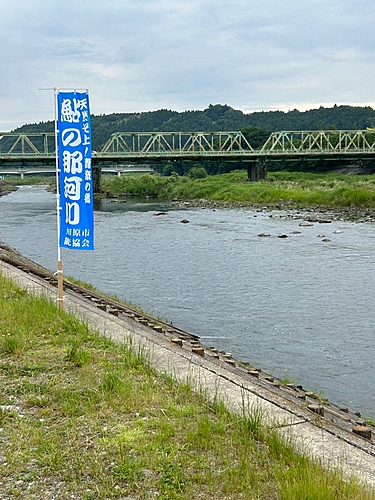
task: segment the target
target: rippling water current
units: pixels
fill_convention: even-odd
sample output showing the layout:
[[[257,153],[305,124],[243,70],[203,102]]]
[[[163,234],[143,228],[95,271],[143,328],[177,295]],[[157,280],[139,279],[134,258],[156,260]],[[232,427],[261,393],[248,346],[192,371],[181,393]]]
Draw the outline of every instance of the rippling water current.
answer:
[[[312,227],[299,227],[300,221],[279,218],[279,213],[260,213],[245,209],[173,209],[159,203],[130,201],[116,204],[105,199],[95,210],[95,252],[62,250],[64,274],[91,283],[103,292],[116,295],[201,337],[203,343],[231,352],[233,356],[282,378],[288,378],[303,385],[307,389],[320,392],[332,401],[368,416],[375,417],[375,396],[373,388],[375,377],[375,299],[374,294],[375,262],[375,225],[339,222],[316,224]],[[0,200],[0,240],[17,249],[26,256],[54,272],[57,261],[55,196],[42,187],[24,187]],[[260,238],[258,233],[269,232],[272,237]],[[321,233],[332,241],[322,243]],[[168,214],[154,216],[161,209]],[[189,224],[181,224],[181,219],[189,219]],[[286,233],[288,238],[277,238]]]

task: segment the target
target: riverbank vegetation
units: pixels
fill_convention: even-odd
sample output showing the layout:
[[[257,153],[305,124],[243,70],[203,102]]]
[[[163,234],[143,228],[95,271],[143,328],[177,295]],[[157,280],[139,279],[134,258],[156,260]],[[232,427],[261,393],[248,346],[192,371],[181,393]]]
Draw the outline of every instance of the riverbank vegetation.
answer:
[[[0,180],[0,196],[2,196],[8,194],[16,188],[12,185],[13,184],[3,180]]]
[[[193,393],[189,385],[178,384],[170,377],[157,374],[150,365],[146,353],[134,348],[130,339],[124,345],[119,345],[88,330],[86,325],[70,314],[58,311],[57,306],[45,298],[32,297],[0,274],[0,381],[2,389],[0,396],[0,497],[4,500],[19,498],[41,499],[51,498],[68,499],[189,499],[193,498],[214,499],[341,499],[370,500],[375,496],[354,481],[344,482],[338,474],[329,473],[316,464],[294,453],[290,444],[283,443],[275,432],[264,428],[260,414],[253,410],[240,416],[232,414],[219,403],[208,405],[204,395]]]
[[[55,173],[50,175],[26,175],[22,180],[20,176],[9,176],[7,175],[3,181],[0,181],[0,190],[3,183],[9,191],[14,190],[15,186],[26,185],[44,185],[55,184]]]
[[[186,200],[210,200],[216,202],[258,206],[267,206],[274,207],[283,204],[292,207],[314,207],[337,208],[355,207],[362,208],[375,208],[375,177],[368,175],[315,174],[296,172],[275,172],[269,173],[265,181],[250,183],[247,179],[246,171],[236,171],[230,173],[196,179],[188,176],[172,175],[168,177],[151,175],[145,175],[136,177],[128,176],[112,178],[104,177],[102,184],[104,192],[119,195],[131,195],[157,197],[163,200],[181,199]]]

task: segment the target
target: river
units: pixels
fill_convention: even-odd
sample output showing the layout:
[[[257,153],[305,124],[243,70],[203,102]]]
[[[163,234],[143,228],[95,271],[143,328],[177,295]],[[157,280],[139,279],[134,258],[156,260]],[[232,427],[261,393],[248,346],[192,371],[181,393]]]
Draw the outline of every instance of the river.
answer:
[[[104,293],[112,294],[201,337],[202,343],[230,352],[235,358],[246,361],[280,378],[287,378],[323,395],[333,402],[369,417],[375,418],[375,395],[372,387],[375,376],[375,299],[373,281],[375,274],[375,240],[374,223],[361,224],[339,221],[300,228],[300,221],[281,218],[282,212],[259,212],[249,209],[229,209],[173,208],[158,202],[129,200],[126,204],[104,200],[95,209],[95,252],[62,249],[64,275],[91,283]],[[56,196],[37,186],[23,186],[18,190],[0,199],[0,240],[50,270],[56,271]],[[271,233],[271,237],[258,237],[263,232]],[[322,242],[322,234],[332,241]],[[167,215],[154,215],[163,210]],[[288,238],[277,238],[284,233]],[[185,218],[189,223],[180,223]]]

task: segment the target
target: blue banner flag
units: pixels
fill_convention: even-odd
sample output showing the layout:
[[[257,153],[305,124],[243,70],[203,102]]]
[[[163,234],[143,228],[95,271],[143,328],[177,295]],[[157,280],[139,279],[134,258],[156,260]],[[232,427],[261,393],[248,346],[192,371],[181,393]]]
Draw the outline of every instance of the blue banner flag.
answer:
[[[88,92],[84,93],[74,92],[57,92],[57,99],[58,138],[59,152],[59,173],[60,195],[60,237],[59,246],[77,250],[94,250],[93,188],[92,183],[91,152],[91,134],[89,100]]]

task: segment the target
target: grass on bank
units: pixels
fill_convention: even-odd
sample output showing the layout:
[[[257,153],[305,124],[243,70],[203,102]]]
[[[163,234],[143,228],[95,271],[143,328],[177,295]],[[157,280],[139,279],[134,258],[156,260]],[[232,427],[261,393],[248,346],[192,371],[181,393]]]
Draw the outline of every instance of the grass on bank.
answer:
[[[282,442],[274,431],[264,429],[259,412],[255,411],[240,416],[229,413],[221,404],[208,405],[203,395],[193,393],[189,385],[176,383],[171,377],[159,375],[153,370],[145,353],[134,348],[130,340],[124,345],[117,344],[88,330],[86,325],[70,314],[58,311],[55,304],[44,298],[34,298],[0,275],[0,460],[0,495],[1,499],[118,499],[122,498],[147,499],[297,499],[375,499],[373,495],[355,482],[343,482],[339,476],[327,472],[304,457],[293,452],[291,446]]]
[[[7,194],[8,194],[15,189],[13,185],[5,181],[1,180],[0,181],[0,196]]]
[[[375,176],[362,175],[315,174],[295,172],[277,172],[269,173],[265,181],[251,183],[247,181],[247,175],[245,171],[236,171],[226,174],[211,176],[202,179],[194,179],[176,176],[165,177],[149,174],[136,177],[126,176],[119,178],[104,177],[102,182],[103,190],[118,194],[159,197],[161,199],[170,200],[174,198],[185,199],[200,199],[256,205],[276,206],[281,198],[285,203],[290,202],[295,206],[304,207],[318,206],[330,208],[358,207],[363,208],[375,208]]]
[[[53,183],[55,180],[55,174],[51,174],[47,175],[25,175],[23,179],[21,179],[21,176],[13,176],[7,175],[3,181],[0,181],[9,186],[30,185],[41,185]],[[0,175],[1,177],[1,170]]]

